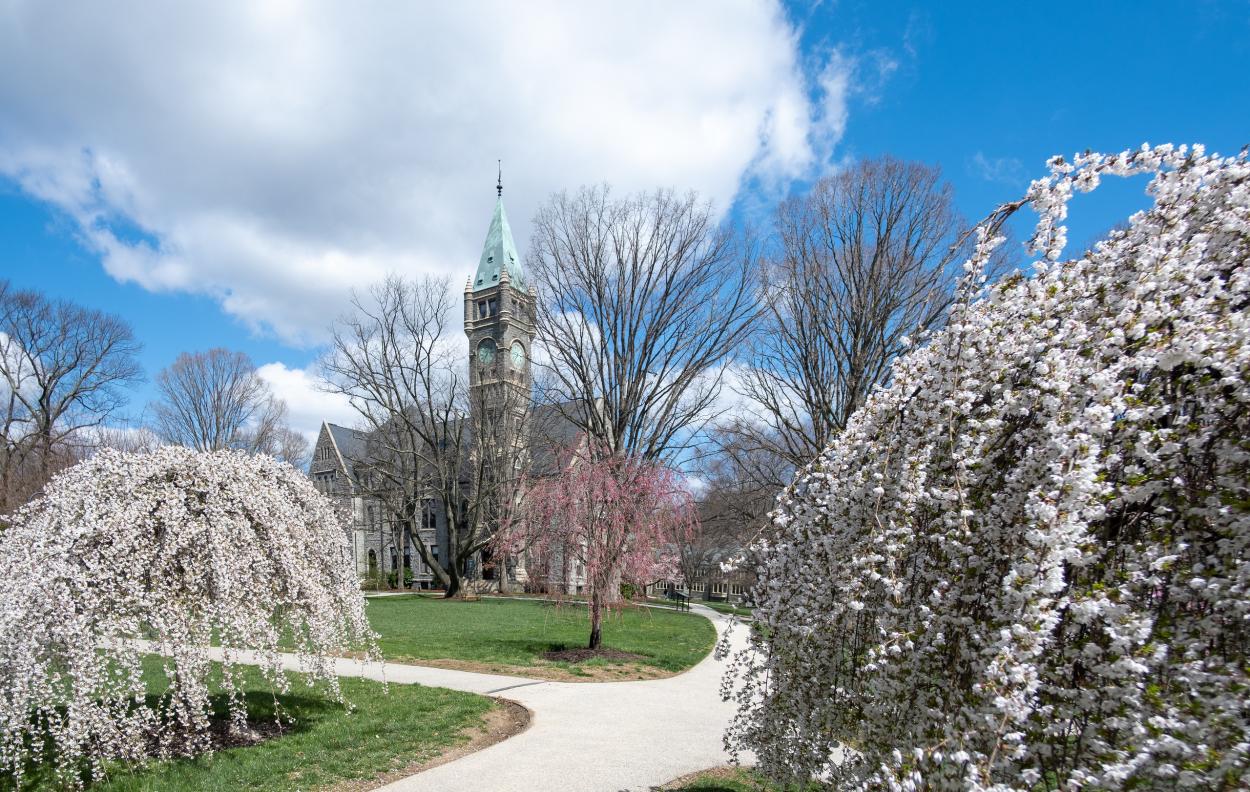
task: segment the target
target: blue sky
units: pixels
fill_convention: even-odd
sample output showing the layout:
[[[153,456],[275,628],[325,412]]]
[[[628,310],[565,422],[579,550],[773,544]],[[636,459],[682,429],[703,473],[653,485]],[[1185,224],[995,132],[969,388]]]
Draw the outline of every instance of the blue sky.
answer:
[[[1021,193],[1052,153],[1131,148],[1143,142],[1205,143],[1212,150],[1234,154],[1250,139],[1250,2],[922,4],[900,2],[664,4],[643,8],[529,6],[521,17],[506,4],[440,12],[381,4],[345,19],[333,8],[247,10],[228,4],[184,4],[166,9],[0,3],[0,278],[122,315],[136,327],[149,377],[183,351],[223,346],[248,352],[290,403],[300,429],[312,430],[319,415],[346,420],[343,410],[312,390],[310,366],[347,292],[390,272],[446,274],[456,289],[472,271],[490,217],[496,157],[505,158],[505,199],[524,255],[529,216],[551,191],[607,180],[623,191],[658,186],[697,189],[737,218],[764,216],[775,201],[850,160],[887,154],[941,165],[966,216],[978,218]],[[1076,201],[1069,239],[1082,244],[1144,202],[1140,184],[1111,185]],[[139,414],[152,389],[136,390],[131,412]]]
[[[1019,196],[1030,180],[1043,174],[1047,157],[1086,150],[1117,151],[1145,143],[1204,143],[1212,150],[1235,155],[1250,139],[1250,2],[1098,2],[1076,3],[908,3],[888,2],[792,4],[792,17],[804,21],[804,51],[839,45],[858,52],[879,52],[895,68],[853,108],[841,149],[847,157],[868,157],[887,154],[939,164],[955,186],[964,214],[980,218],[996,204]],[[1123,216],[1112,208],[1135,202],[1141,188],[1110,184],[1103,195],[1090,195],[1087,209],[1075,202],[1071,241],[1083,241]]]

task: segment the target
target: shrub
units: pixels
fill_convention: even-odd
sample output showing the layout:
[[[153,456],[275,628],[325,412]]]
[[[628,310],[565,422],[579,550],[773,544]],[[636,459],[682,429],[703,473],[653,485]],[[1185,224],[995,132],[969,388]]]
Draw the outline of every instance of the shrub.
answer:
[[[411,568],[404,568],[403,573],[404,589],[410,589],[413,585],[415,578]],[[393,589],[397,588],[399,577],[398,571],[393,571],[387,574],[387,584],[389,588]]]

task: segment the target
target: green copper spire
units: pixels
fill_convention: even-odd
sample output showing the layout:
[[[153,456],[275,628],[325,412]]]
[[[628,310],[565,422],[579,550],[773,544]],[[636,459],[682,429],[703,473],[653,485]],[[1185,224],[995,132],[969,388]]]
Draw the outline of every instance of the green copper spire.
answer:
[[[518,289],[524,289],[525,285],[519,257],[510,229],[502,201],[502,184],[501,175],[497,187],[498,196],[493,217],[488,232],[477,270],[472,282],[473,291],[487,288],[497,285],[501,276],[502,268],[506,268],[511,284]]]

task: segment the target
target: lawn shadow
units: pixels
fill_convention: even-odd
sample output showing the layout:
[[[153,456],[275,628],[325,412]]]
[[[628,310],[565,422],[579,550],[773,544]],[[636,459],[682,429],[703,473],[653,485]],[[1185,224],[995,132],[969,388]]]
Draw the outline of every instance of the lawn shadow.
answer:
[[[242,698],[247,714],[247,724],[250,734],[240,734],[232,730],[229,718],[229,697],[223,693],[210,695],[209,735],[211,748],[195,755],[173,756],[163,760],[158,757],[160,740],[157,736],[170,734],[176,727],[170,719],[165,719],[148,738],[148,756],[145,762],[105,759],[105,777],[141,771],[148,762],[166,762],[174,766],[198,766],[211,757],[309,731],[329,717],[344,712],[345,705],[327,697],[309,693],[275,693],[267,690],[245,689]],[[22,789],[60,788],[62,784],[55,771],[57,752],[46,723],[42,736],[44,746],[37,759],[32,755],[23,768]],[[149,693],[144,698],[144,707],[159,713],[167,693]],[[76,775],[84,788],[90,789],[92,783],[90,763],[84,762]],[[18,788],[12,774],[0,774],[0,792],[9,792]],[[34,738],[28,734],[25,741],[28,752],[34,743]],[[58,706],[57,710],[62,716],[66,708]]]

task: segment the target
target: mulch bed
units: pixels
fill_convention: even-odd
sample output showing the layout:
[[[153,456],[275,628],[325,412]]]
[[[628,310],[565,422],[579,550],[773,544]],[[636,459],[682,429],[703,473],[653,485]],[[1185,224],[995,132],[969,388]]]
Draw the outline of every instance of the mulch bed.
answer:
[[[593,649],[583,648],[565,649],[548,651],[543,654],[543,658],[550,661],[577,663],[592,659],[601,659],[622,662],[634,662],[647,659],[644,655],[606,648]]]
[[[213,742],[213,750],[217,751],[239,747],[249,747],[282,736],[290,730],[290,723],[285,727],[275,721],[248,721],[246,732],[241,732],[231,729],[229,721],[224,719],[211,721],[210,732]]]

